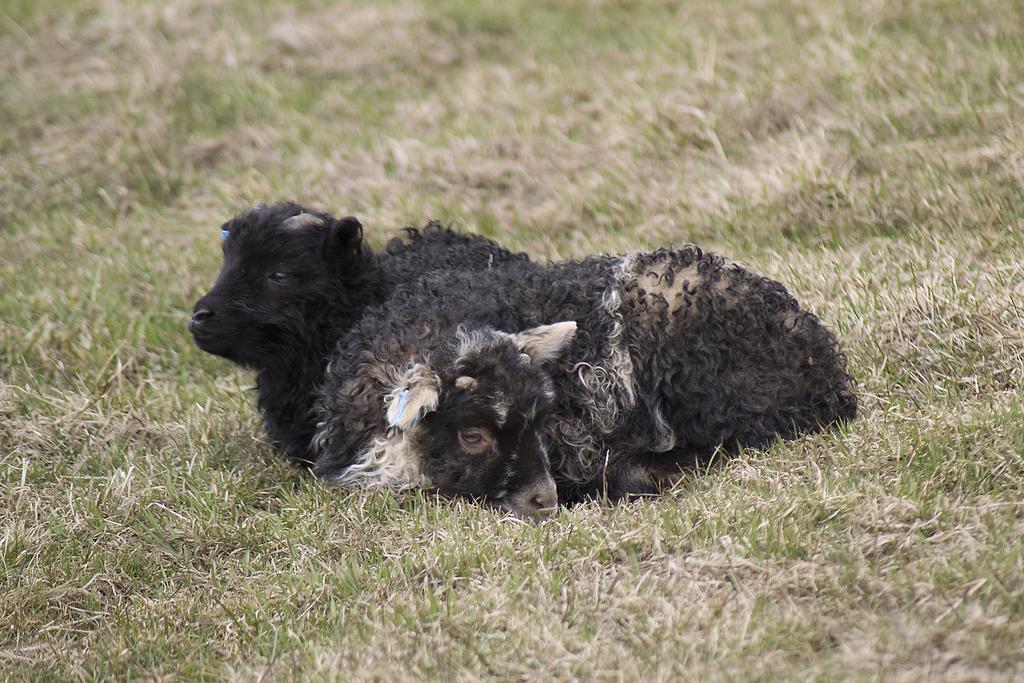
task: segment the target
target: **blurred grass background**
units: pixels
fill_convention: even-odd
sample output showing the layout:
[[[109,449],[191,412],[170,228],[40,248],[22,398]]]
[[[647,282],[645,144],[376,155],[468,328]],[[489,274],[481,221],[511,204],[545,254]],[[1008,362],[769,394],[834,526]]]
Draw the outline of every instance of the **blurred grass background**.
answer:
[[[322,2],[4,0],[0,5],[0,585],[0,676],[7,678],[472,678],[1007,680],[1024,676],[1024,414],[1024,9],[1018,1],[688,2],[621,0]],[[219,223],[252,203],[286,198],[361,219],[376,246],[403,226],[438,217],[544,260],[694,241],[782,281],[843,338],[862,395],[863,416],[846,430],[749,453],[658,500],[617,507],[581,506],[541,525],[521,525],[474,506],[422,496],[334,490],[291,470],[262,444],[245,373],[195,350],[186,332],[187,311],[219,270]]]

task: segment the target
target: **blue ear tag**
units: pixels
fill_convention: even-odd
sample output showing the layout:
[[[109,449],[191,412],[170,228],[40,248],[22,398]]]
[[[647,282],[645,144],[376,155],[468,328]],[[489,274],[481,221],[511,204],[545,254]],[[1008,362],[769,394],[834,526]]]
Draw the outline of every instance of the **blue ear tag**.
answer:
[[[393,418],[390,419],[388,426],[393,428],[397,424],[405,410],[407,399],[410,391],[407,387],[399,394],[397,410]]]
[[[222,241],[226,240],[228,237],[230,233],[230,231],[226,229],[221,229],[221,237]]]

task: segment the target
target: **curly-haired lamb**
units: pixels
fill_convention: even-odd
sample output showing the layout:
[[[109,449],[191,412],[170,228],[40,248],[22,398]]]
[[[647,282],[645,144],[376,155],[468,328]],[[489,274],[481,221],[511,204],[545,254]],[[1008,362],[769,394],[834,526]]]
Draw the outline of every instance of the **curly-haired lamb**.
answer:
[[[317,473],[347,483],[401,487],[433,485],[419,441],[387,430],[381,406],[385,398],[425,382],[444,395],[461,376],[475,379],[466,364],[492,341],[493,330],[513,332],[562,321],[576,321],[575,337],[551,368],[555,392],[545,431],[552,469],[563,503],[602,493],[613,499],[657,491],[677,480],[681,472],[709,459],[720,447],[730,452],[813,431],[853,418],[857,410],[853,385],[835,337],[779,284],[693,246],[613,257],[599,256],[542,268],[512,264],[485,272],[432,276],[398,288],[384,306],[369,312],[341,341],[327,371],[318,408],[320,423],[314,441]],[[481,497],[507,497],[515,492],[480,486],[465,494]],[[515,366],[507,364],[503,371],[516,384]],[[487,458],[475,458],[476,466],[489,466]],[[438,415],[429,412],[423,418],[426,425]],[[379,449],[368,447],[383,434]]]
[[[365,351],[332,360],[328,373],[339,381],[331,396],[331,429],[321,430],[319,446],[327,452],[349,454],[346,465],[323,472],[336,482],[349,485],[427,486],[445,495],[477,497],[524,517],[556,507],[558,498],[543,440],[544,421],[554,399],[554,385],[545,368],[561,354],[576,331],[576,323],[569,321],[508,334],[488,328],[459,329],[423,337],[424,344],[414,349],[393,349],[392,363]]]
[[[408,229],[406,239],[393,238],[382,255],[375,255],[364,241],[361,224],[353,217],[337,219],[326,213],[310,210],[292,202],[256,206],[221,225],[224,264],[212,289],[194,304],[189,328],[200,349],[256,370],[257,403],[272,444],[300,463],[310,464],[309,443],[316,427],[312,412],[316,386],[321,380],[328,357],[342,334],[359,320],[366,308],[384,301],[396,286],[429,272],[454,269],[485,269],[504,262],[529,267],[526,254],[514,254],[483,237],[459,234],[432,222],[422,230]]]

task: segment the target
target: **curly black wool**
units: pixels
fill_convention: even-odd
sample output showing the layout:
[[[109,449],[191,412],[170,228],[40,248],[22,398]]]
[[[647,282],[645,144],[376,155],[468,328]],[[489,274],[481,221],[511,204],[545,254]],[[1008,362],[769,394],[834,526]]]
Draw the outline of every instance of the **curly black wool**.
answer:
[[[545,432],[551,465],[562,503],[601,493],[613,498],[656,492],[719,451],[734,452],[743,447],[762,447],[779,438],[790,438],[854,418],[857,410],[853,384],[835,337],[779,284],[693,246],[613,257],[599,256],[544,267],[514,262],[492,270],[434,275],[397,287],[385,304],[367,313],[338,344],[320,392],[317,473],[344,481],[347,468],[361,467],[366,444],[352,432],[370,435],[382,429],[380,397],[396,388],[404,368],[421,361],[436,375],[443,393],[445,379],[459,376],[460,355],[437,351],[439,342],[461,329],[463,336],[477,328],[511,333],[561,321],[577,322],[574,340],[550,369],[556,392]],[[353,385],[354,377],[373,378],[373,382]],[[496,492],[483,490],[473,494],[486,498]]]

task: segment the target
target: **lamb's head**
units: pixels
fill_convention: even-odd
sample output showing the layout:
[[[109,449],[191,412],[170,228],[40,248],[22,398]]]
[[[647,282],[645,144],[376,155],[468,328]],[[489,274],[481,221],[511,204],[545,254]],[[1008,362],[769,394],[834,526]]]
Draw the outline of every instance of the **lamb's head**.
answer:
[[[284,356],[284,350],[295,351],[326,332],[315,322],[323,319],[326,313],[344,306],[364,277],[372,258],[363,245],[361,225],[355,218],[335,219],[328,214],[307,210],[293,202],[255,207],[222,225],[223,266],[214,286],[194,305],[189,328],[197,345],[205,351],[257,369],[268,367]]]
[[[386,416],[391,427],[407,431],[411,449],[417,454],[421,474],[443,495],[477,498],[527,519],[541,515],[558,506],[557,491],[550,472],[543,433],[554,396],[553,382],[545,366],[560,356],[575,335],[576,323],[570,321],[547,325],[512,334],[487,329],[468,331],[461,329],[444,352],[432,354],[430,363],[420,366],[417,378],[391,395]]]

